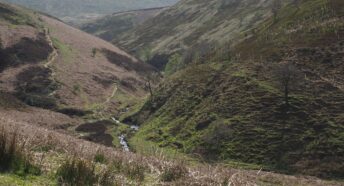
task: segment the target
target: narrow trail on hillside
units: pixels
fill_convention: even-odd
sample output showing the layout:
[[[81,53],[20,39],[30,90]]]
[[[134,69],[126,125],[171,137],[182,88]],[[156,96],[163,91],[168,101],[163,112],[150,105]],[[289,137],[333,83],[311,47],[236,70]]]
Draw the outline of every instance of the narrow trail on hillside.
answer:
[[[49,45],[53,50],[49,56],[48,59],[47,63],[44,64],[45,69],[46,68],[50,68],[51,63],[58,57],[58,53],[56,48],[55,47],[51,38],[49,34],[49,32],[47,28],[44,28],[44,32],[46,40],[47,40]]]
[[[116,83],[114,83],[114,87],[112,93],[111,94],[106,100],[103,104],[104,105],[108,104],[115,95],[117,93],[118,87]]]
[[[98,104],[101,105],[102,108],[97,110],[97,114],[102,117],[105,118],[104,114],[103,116],[103,111],[106,110],[107,110],[107,109],[109,105],[108,105],[111,101],[111,100],[115,95],[117,92],[118,88],[117,83],[114,83],[114,87],[110,96],[106,97],[106,100],[103,102]]]
[[[55,82],[56,82],[55,78],[54,78],[56,74],[55,70],[51,67],[49,66],[57,59],[58,55],[58,52],[55,46],[54,45],[52,40],[49,34],[49,32],[48,28],[44,28],[44,33],[46,40],[47,41],[49,45],[53,50],[50,54],[47,61],[44,65],[45,68],[50,69],[52,73],[51,74],[51,79]],[[56,90],[52,92],[48,95],[54,95],[56,91]]]

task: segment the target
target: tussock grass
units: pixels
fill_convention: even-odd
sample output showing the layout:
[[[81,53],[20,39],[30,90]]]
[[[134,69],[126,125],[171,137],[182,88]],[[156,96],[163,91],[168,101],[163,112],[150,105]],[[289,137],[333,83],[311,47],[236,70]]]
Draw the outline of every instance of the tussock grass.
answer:
[[[105,156],[103,155],[105,154],[97,153],[94,157],[94,162],[101,163],[106,163],[107,161]]]
[[[14,133],[10,134],[4,127],[0,127],[0,172],[11,172],[16,174],[20,176],[24,176],[28,174],[39,175],[41,172],[39,168],[31,163],[31,157],[29,153],[24,149],[25,145],[26,144],[19,145],[18,141],[17,140],[17,133]]]
[[[13,130],[17,127],[18,135],[17,141],[25,141],[26,146],[33,150],[46,145],[50,145],[49,151],[42,162],[42,167],[49,167],[44,169],[44,174],[57,172],[55,181],[59,180],[59,185],[76,185],[77,181],[87,176],[88,182],[81,181],[79,184],[86,185],[90,184],[99,185],[201,185],[252,185],[264,183],[263,185],[271,185],[272,181],[278,180],[281,185],[338,185],[338,183],[325,182],[315,178],[306,178],[290,176],[286,176],[262,171],[252,171],[233,169],[220,165],[216,166],[212,165],[200,164],[189,166],[182,162],[177,162],[172,160],[168,160],[163,156],[144,156],[137,154],[125,152],[90,142],[79,139],[75,139],[74,137],[51,130],[49,130],[30,124],[7,120],[0,118],[0,125]],[[95,158],[97,154],[101,154],[107,163],[103,164],[95,163]],[[69,160],[65,160],[69,157],[76,157]],[[1,125],[4,121],[6,125]],[[50,165],[57,163],[57,165]]]
[[[169,182],[177,180],[181,178],[183,178],[187,176],[188,171],[185,166],[181,163],[168,163],[164,166],[162,174],[160,175],[160,179],[165,182]]]
[[[111,176],[108,171],[102,172],[100,172],[100,173],[96,171],[96,165],[92,162],[78,158],[75,157],[65,161],[58,169],[56,174],[58,185],[81,186],[91,186],[96,184],[101,185],[99,184],[104,185],[104,184],[108,185],[111,183],[110,178],[111,180]]]
[[[141,164],[136,161],[126,161],[128,160],[121,156],[117,156],[119,157],[114,158],[111,164],[111,167],[115,173],[122,174],[131,180],[134,180],[138,182],[142,182],[145,178],[145,172],[149,171],[147,167],[142,164]]]

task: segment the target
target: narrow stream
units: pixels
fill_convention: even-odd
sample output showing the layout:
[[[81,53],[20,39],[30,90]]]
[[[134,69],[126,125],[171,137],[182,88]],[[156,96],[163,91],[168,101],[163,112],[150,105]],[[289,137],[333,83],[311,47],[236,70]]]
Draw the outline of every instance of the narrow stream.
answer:
[[[129,152],[130,152],[130,149],[128,143],[126,139],[126,136],[123,134],[122,134],[118,137],[120,141],[120,143],[124,151]],[[139,126],[135,125],[130,125],[130,129],[136,132],[139,130]],[[118,124],[120,123],[120,121],[113,117],[111,119],[114,121]]]
[[[129,152],[130,150],[127,142],[125,138],[125,134],[124,136],[123,134],[119,136],[120,144],[121,144],[124,151]]]

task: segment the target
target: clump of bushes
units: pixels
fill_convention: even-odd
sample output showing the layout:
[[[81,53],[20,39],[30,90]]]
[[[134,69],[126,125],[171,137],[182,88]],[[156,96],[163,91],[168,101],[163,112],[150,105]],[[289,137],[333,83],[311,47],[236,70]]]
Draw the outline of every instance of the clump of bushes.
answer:
[[[163,168],[163,171],[161,175],[160,176],[160,180],[164,182],[170,182],[175,181],[186,176],[188,171],[187,171],[186,167],[181,164],[183,163],[175,163],[167,165]]]
[[[17,92],[16,97],[24,103],[30,106],[38,107],[48,109],[53,109],[57,107],[56,99],[47,95],[42,95],[31,93],[21,92]]]
[[[0,130],[0,172],[9,172],[14,173],[20,176],[24,176],[28,174],[38,175],[41,174],[41,170],[36,166],[32,164],[31,163],[31,159],[30,155],[26,152],[23,145],[21,148],[17,141],[17,137],[16,133],[12,134],[9,134],[9,131],[6,130],[2,127]]]
[[[85,116],[89,114],[92,114],[92,111],[85,110],[74,108],[64,108],[60,109],[56,110],[56,111],[69,116],[77,116],[81,117]]]
[[[58,185],[78,186],[82,186],[105,185],[112,185],[111,182],[111,177],[110,170],[107,170],[103,172],[97,172],[96,169],[95,164],[91,162],[77,158],[71,158],[73,159],[66,160],[59,168],[56,173],[56,174]]]

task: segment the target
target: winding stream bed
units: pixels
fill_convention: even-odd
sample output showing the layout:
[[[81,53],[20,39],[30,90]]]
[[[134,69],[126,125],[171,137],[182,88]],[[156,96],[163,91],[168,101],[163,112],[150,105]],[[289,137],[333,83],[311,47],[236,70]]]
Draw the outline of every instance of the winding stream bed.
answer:
[[[118,137],[120,141],[120,143],[124,151],[129,152],[130,152],[130,149],[127,141],[126,138],[125,134],[122,134],[119,136]],[[135,125],[130,125],[130,129],[136,132],[139,130],[139,126]],[[120,121],[113,117],[111,119],[117,123],[118,125],[120,122]]]
[[[120,145],[121,144],[124,151],[129,152],[130,150],[127,142],[125,138],[125,135],[123,134],[118,137],[120,141]]]

